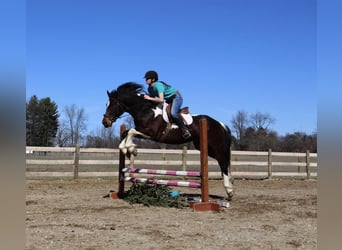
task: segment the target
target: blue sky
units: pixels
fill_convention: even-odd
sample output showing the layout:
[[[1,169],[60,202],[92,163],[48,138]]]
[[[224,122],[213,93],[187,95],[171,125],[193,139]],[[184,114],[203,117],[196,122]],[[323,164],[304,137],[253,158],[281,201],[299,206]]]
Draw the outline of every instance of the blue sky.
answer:
[[[143,76],[146,71],[152,69],[158,71],[160,78],[179,89],[184,99],[184,106],[189,106],[192,114],[207,114],[229,125],[233,115],[239,111],[269,113],[276,121],[270,128],[282,135],[298,131],[310,134],[317,131],[316,42],[316,0],[240,0],[205,0],[171,1],[143,0],[114,1],[76,0],[71,1],[61,0],[28,0],[26,4],[26,98],[36,95],[40,98],[49,97],[57,103],[61,114],[64,107],[72,104],[85,109],[88,119],[87,126],[89,132],[99,129],[107,100],[106,91],[114,89],[124,82],[133,81],[146,85]]]

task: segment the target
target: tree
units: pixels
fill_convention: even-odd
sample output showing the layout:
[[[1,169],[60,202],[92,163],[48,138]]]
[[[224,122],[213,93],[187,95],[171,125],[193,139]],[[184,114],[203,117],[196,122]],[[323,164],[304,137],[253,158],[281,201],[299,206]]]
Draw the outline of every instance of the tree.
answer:
[[[263,114],[259,112],[250,115],[244,111],[238,111],[236,115],[231,119],[232,128],[236,135],[236,148],[240,150],[268,150],[268,147],[278,146],[277,137],[276,132],[270,130],[269,126],[275,122],[275,119],[271,117],[268,113]]]
[[[37,146],[40,144],[39,139],[39,130],[38,126],[39,120],[39,112],[40,114],[39,107],[39,102],[38,98],[34,94],[30,99],[28,103],[26,103],[26,145],[31,146],[35,145]]]
[[[282,138],[281,144],[282,144],[281,150],[283,151],[296,152],[305,152],[306,150],[310,150],[310,152],[317,152],[317,134],[315,133],[312,135],[307,135],[304,133],[300,132],[296,132],[292,134],[287,134],[286,136]]]
[[[253,128],[257,130],[259,129],[263,129],[267,130],[269,126],[275,122],[275,119],[270,116],[271,115],[267,113],[263,114],[259,112],[250,115],[250,123]]]
[[[63,130],[64,131],[59,131],[59,140],[64,142],[65,146],[72,146],[77,144],[81,144],[81,141],[83,137],[83,133],[86,132],[86,117],[84,108],[79,108],[74,104],[71,105],[64,108],[63,112],[66,118],[65,125],[66,126],[62,128]]]
[[[233,137],[233,145],[236,149],[241,150],[262,151],[266,151],[270,148],[275,151],[294,152],[304,152],[308,150],[313,153],[317,152],[317,132],[313,133],[311,136],[304,133],[297,132],[292,134],[288,134],[283,137],[279,137],[277,133],[269,128],[276,121],[269,113],[261,113],[259,112],[249,115],[244,111],[238,111],[236,115],[232,117],[231,123],[232,127],[232,131],[234,131],[236,135],[236,141]]]
[[[53,102],[49,97],[39,100],[35,95],[30,98],[29,103],[26,103],[26,144],[29,146],[53,146],[59,124],[58,121],[59,114],[58,113],[58,108],[55,102]]]
[[[101,128],[97,130],[96,134],[91,134],[86,136],[85,148],[86,147],[98,147],[113,148],[117,148],[120,142],[120,138],[119,137],[115,135],[115,130],[114,126],[108,128],[104,128],[103,125]]]
[[[48,97],[46,98],[41,99],[39,104],[42,111],[42,118],[41,116],[42,121],[41,125],[42,125],[40,130],[44,145],[48,146],[52,146],[54,143],[54,139],[56,138],[56,134],[58,129],[58,118],[59,116],[58,112],[58,108],[55,102],[51,102],[50,98]]]
[[[62,121],[59,126],[58,131],[57,129],[56,141],[56,145],[60,146],[58,147],[68,146],[68,142],[70,141],[70,137],[69,130],[67,126],[65,121]]]
[[[129,116],[124,119],[124,123],[126,124],[126,129],[134,128],[135,127],[134,120],[132,116]]]
[[[232,124],[232,128],[236,135],[236,138],[239,142],[244,135],[244,134],[248,125],[248,113],[244,111],[238,111],[236,115],[232,117],[231,124]]]

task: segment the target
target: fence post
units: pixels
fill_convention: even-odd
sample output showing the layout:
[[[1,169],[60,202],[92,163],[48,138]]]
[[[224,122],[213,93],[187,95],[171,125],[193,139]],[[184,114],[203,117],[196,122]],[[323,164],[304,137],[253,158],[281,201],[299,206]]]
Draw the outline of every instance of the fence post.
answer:
[[[80,145],[78,144],[75,145],[74,162],[73,170],[74,174],[74,179],[77,179],[78,178],[79,166],[80,150]]]
[[[187,159],[187,146],[183,146],[182,157],[182,163],[183,171],[186,171],[186,167],[187,163],[186,165]]]
[[[310,152],[308,149],[306,152],[306,165],[307,179],[310,179],[311,178],[310,163]]]
[[[166,145],[164,144],[163,143],[161,147],[162,151],[162,157],[163,165],[160,167],[164,170],[165,169],[167,169],[167,165],[164,165],[167,163],[165,163],[167,159],[166,156],[165,149],[166,151]]]
[[[268,151],[268,179],[272,179],[272,150],[271,147]]]

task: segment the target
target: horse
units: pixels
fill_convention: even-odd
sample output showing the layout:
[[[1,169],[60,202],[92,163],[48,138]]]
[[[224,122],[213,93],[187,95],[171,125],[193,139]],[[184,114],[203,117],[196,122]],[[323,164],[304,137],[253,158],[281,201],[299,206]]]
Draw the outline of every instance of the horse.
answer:
[[[186,140],[182,136],[181,129],[175,125],[165,121],[162,114],[162,110],[160,104],[144,99],[145,90],[142,85],[132,82],[128,82],[121,85],[111,92],[107,90],[107,94],[109,99],[106,106],[106,111],[103,117],[102,124],[107,128],[111,126],[124,113],[129,113],[133,119],[135,127],[128,130],[124,133],[124,137],[119,146],[119,148],[125,155],[136,154],[136,146],[133,142],[133,137],[143,138],[166,144],[180,144],[189,142],[193,143],[196,149],[200,150],[200,119],[205,118],[207,121],[208,155],[217,160],[222,174],[224,187],[227,194],[227,199],[230,201],[234,194],[233,185],[233,177],[230,172],[231,142],[231,133],[228,127],[207,115],[191,115],[192,123],[187,126],[192,136]]]

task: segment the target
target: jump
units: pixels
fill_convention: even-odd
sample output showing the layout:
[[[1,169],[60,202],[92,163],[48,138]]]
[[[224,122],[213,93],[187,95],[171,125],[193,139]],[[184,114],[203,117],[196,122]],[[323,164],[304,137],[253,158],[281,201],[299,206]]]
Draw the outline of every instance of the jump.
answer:
[[[115,90],[111,92],[107,92],[109,98],[104,116],[102,122],[106,128],[111,126],[122,114],[126,112],[130,114],[134,120],[135,128],[130,129],[125,137],[121,142],[119,148],[125,155],[136,154],[136,146],[133,142],[133,137],[137,137],[151,140],[162,143],[171,144],[180,144],[189,142],[193,142],[196,149],[200,150],[200,127],[199,122],[201,118],[206,118],[208,126],[208,155],[217,160],[220,167],[223,178],[223,182],[227,195],[227,199],[230,201],[234,194],[233,187],[233,178],[230,172],[231,140],[231,133],[228,127],[222,123],[215,120],[207,115],[190,115],[186,110],[180,111],[186,125],[191,134],[190,138],[184,139],[183,132],[181,128],[173,122],[171,117],[167,115],[167,104],[162,105],[145,99],[144,95],[146,92],[143,86],[132,82],[128,82],[121,85]]]

